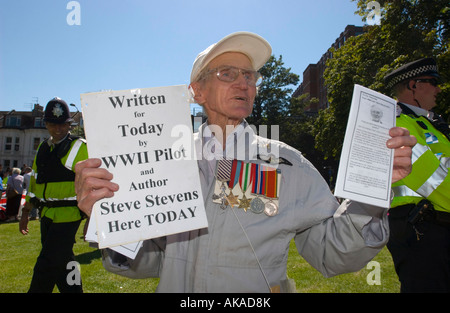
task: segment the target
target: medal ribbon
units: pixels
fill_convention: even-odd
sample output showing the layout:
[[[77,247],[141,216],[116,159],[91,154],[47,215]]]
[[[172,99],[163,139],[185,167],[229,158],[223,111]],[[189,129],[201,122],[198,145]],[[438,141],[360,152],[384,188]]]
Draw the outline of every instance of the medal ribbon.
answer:
[[[228,181],[230,178],[232,167],[232,160],[222,159],[218,161],[217,172],[217,178],[221,181]]]
[[[270,167],[261,164],[249,163],[244,163],[243,161],[233,160],[230,171],[231,171],[228,185],[231,190],[238,182],[244,194],[250,184],[253,184],[252,189],[252,193],[262,195],[271,198],[278,198],[280,178],[279,171]]]
[[[240,161],[242,164],[239,179],[239,183],[242,190],[244,194],[248,187],[251,183],[251,163],[244,163],[241,161]]]
[[[266,172],[265,172],[267,176],[266,185],[266,196],[270,198],[276,198],[277,196],[277,174],[276,170],[270,170]]]
[[[274,169],[261,164],[253,164],[252,168],[253,182],[254,182],[252,190],[253,193],[263,195],[269,198],[278,198],[279,184],[279,172]]]
[[[232,189],[233,189],[237,182],[238,182],[240,175],[242,164],[242,162],[241,161],[233,160],[232,164],[231,175],[229,183],[229,188]]]
[[[263,166],[259,164],[253,164],[252,171],[254,179],[253,181],[254,181],[252,193],[257,194],[263,194],[263,186],[264,176],[261,174],[263,174],[262,169]]]

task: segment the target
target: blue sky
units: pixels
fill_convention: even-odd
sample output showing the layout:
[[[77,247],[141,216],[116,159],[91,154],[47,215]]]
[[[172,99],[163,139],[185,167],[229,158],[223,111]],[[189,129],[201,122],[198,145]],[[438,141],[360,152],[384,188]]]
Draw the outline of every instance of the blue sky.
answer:
[[[80,94],[105,90],[116,90],[188,84],[192,63],[199,52],[228,34],[237,31],[249,31],[257,33],[268,40],[276,57],[283,56],[284,65],[301,77],[308,64],[317,62],[348,24],[363,25],[361,17],[355,14],[356,3],[349,0],[230,0],[223,1],[209,0],[79,0],[81,25],[68,25],[67,16],[74,10],[66,8],[70,0],[0,0],[0,111],[28,111],[36,101],[44,106],[53,96],[58,96],[80,108]]]

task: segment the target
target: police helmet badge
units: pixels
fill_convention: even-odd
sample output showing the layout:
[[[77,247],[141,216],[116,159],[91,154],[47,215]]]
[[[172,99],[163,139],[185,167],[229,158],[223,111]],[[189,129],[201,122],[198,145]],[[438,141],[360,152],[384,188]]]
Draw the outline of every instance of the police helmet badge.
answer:
[[[60,104],[58,102],[54,107],[52,111],[53,115],[57,117],[58,118],[63,115],[64,112]]]

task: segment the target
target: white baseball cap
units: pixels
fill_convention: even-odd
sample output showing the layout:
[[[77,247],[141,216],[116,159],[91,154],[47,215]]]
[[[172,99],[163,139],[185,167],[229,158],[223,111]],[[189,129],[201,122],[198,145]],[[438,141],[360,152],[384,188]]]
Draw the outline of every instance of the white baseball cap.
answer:
[[[258,35],[250,32],[235,32],[225,37],[217,43],[213,44],[199,54],[194,62],[191,74],[191,83],[197,80],[198,76],[201,72],[208,64],[211,61],[216,57],[227,52],[239,52],[244,54],[249,58],[252,63],[254,70],[258,70],[267,62],[271,55],[272,49],[269,43],[265,39]]]

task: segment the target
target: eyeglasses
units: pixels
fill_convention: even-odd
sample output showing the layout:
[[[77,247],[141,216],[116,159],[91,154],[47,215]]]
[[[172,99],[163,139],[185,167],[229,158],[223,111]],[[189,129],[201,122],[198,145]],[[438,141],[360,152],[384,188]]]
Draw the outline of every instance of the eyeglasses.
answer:
[[[435,78],[430,78],[432,79],[416,79],[415,82],[421,82],[430,83],[432,86],[437,87],[439,85],[439,81]]]
[[[238,77],[241,72],[246,81],[249,86],[255,86],[257,87],[261,85],[262,81],[262,77],[260,73],[256,71],[245,69],[243,69],[231,66],[224,66],[212,69],[205,73],[205,76],[215,72],[217,77],[220,81],[229,82],[234,82]]]

